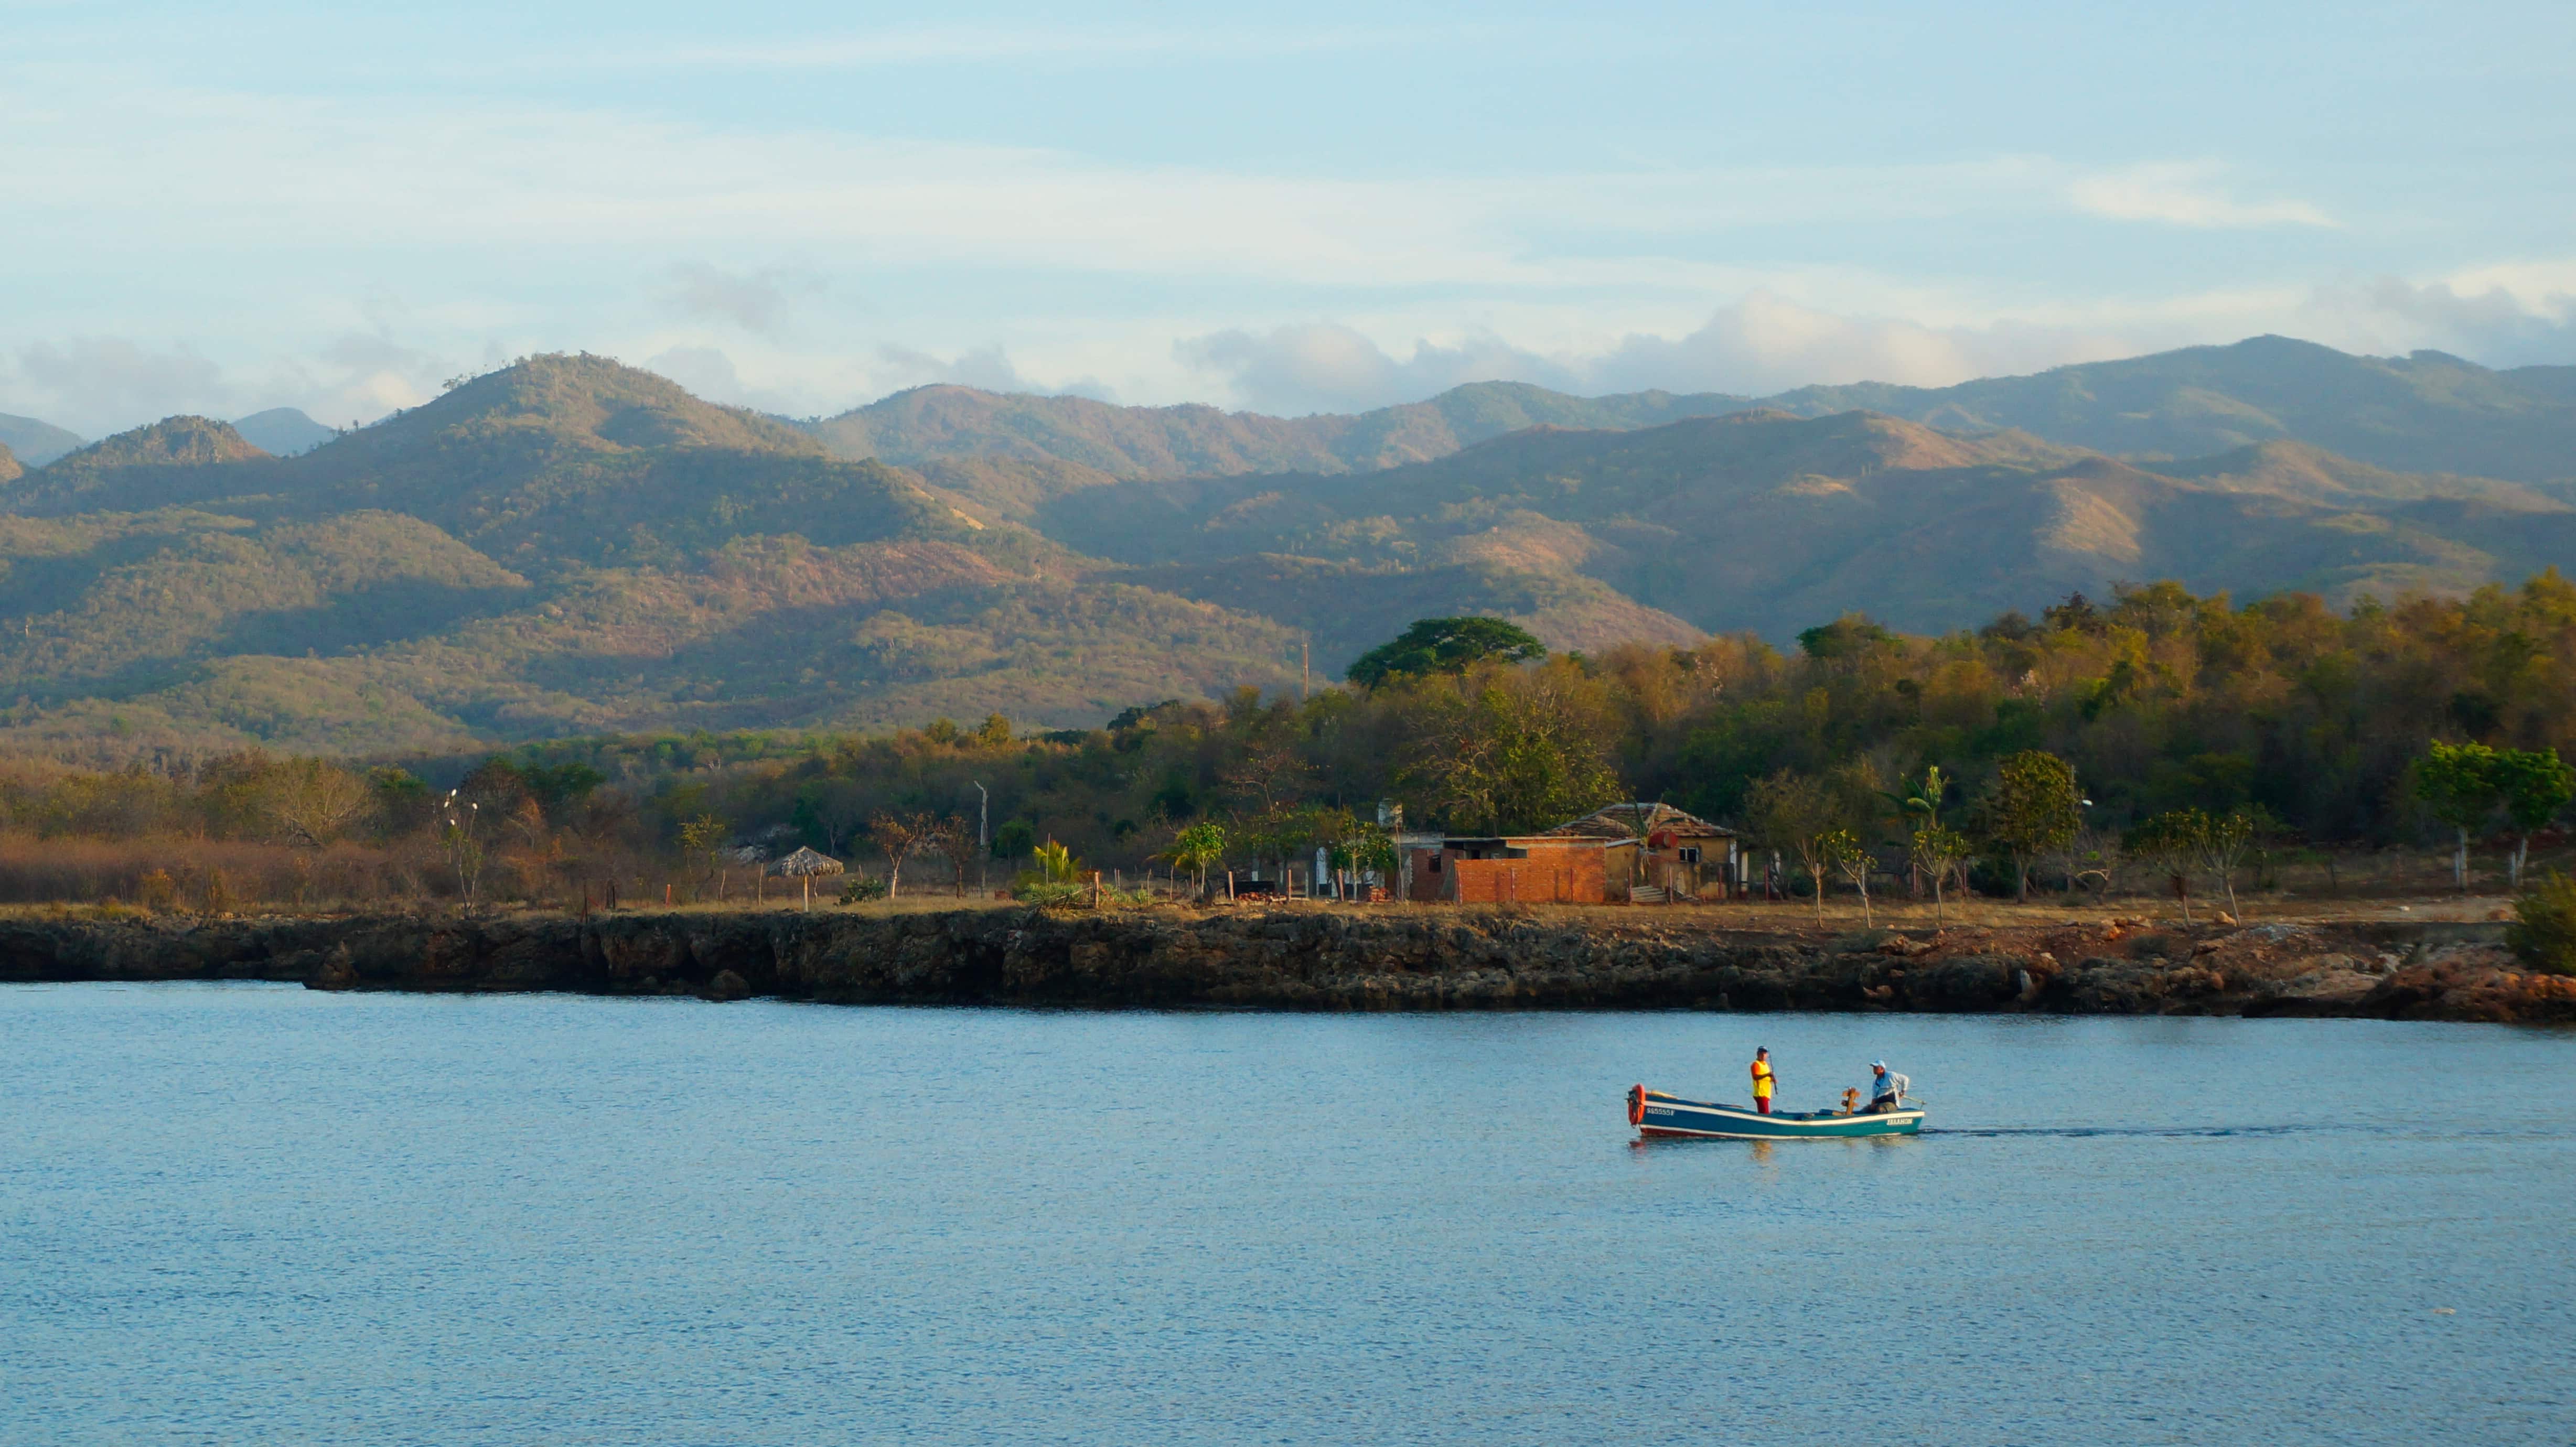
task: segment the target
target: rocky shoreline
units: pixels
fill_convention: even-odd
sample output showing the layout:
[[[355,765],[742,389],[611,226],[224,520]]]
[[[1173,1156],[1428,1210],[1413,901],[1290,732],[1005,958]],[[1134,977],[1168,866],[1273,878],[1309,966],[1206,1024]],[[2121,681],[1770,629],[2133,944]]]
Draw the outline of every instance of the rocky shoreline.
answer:
[[[1640,911],[1634,923],[1524,911],[1119,911],[1096,913],[962,908],[946,912],[624,913],[594,917],[385,915],[211,920],[20,918],[0,922],[0,981],[273,980],[332,990],[533,991],[890,1003],[1126,1008],[1226,1007],[1295,1010],[1419,1010],[1573,1008],[2311,1016],[2576,1023],[2576,978],[2526,973],[2502,947],[2502,925],[2337,923],[2179,929],[2127,918],[2036,927],[1844,934],[1726,927],[1735,921]]]

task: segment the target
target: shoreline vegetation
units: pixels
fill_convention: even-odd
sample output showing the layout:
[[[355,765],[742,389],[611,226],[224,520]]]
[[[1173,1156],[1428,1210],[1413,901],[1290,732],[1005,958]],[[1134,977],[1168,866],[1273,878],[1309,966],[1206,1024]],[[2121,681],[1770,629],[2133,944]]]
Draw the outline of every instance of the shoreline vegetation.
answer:
[[[921,904],[957,909],[997,892],[1056,907],[1169,908],[1316,871],[1389,884],[1397,829],[1503,837],[1544,830],[1619,800],[1659,800],[1733,828],[1751,849],[1750,899],[1713,894],[1650,927],[1781,932],[1802,909],[1813,932],[1911,926],[2025,929],[1998,909],[2080,910],[2098,919],[2178,912],[2183,927],[2464,907],[2491,920],[2516,916],[2519,958],[2540,972],[2576,971],[2576,894],[2564,817],[2576,784],[2557,748],[2576,743],[2576,585],[2548,571],[2515,588],[2333,608],[2304,593],[2237,603],[2157,582],[1936,638],[1898,635],[1855,613],[1805,631],[1789,653],[1749,636],[1561,654],[1498,618],[1424,619],[1306,698],[1241,689],[1218,701],[1138,704],[1098,728],[1026,730],[999,715],[874,735],[746,733],[560,740],[476,755],[368,761],[245,751],[100,768],[0,757],[0,903],[53,906],[146,935],[250,912],[494,921],[512,909],[588,917],[636,907]]]
[[[0,982],[266,980],[329,990],[574,993],[734,1000],[758,996],[832,1003],[1101,1008],[1247,1008],[1285,1010],[1642,1009],[2335,1017],[2576,1024],[2576,977],[2527,972],[2504,946],[2504,923],[2460,918],[2287,918],[2235,926],[2072,911],[2011,910],[1946,928],[1864,928],[1856,918],[1818,926],[1783,907],[1685,909],[1260,906],[1069,911],[1010,905],[922,905],[838,909],[705,909],[576,915],[534,911],[232,917],[78,917],[66,909],[0,915]]]

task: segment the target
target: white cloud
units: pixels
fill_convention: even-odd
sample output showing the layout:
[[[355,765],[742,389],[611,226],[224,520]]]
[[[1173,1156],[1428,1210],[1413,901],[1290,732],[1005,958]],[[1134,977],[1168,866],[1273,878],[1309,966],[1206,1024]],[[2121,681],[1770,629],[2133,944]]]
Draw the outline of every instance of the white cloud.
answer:
[[[2474,292],[2452,280],[2419,285],[2393,276],[2316,288],[2301,306],[2297,326],[2303,334],[2349,350],[2394,354],[2423,349],[2447,352],[2494,367],[2576,362],[2576,295],[2565,291],[2521,295],[2498,284]]]
[[[1581,386],[1578,370],[1490,335],[1473,335],[1448,345],[1417,339],[1409,357],[1399,359],[1354,328],[1335,322],[1284,325],[1264,332],[1231,329],[1181,341],[1173,349],[1177,360],[1194,371],[1222,376],[1236,403],[1259,411],[1295,414],[1323,411],[1352,411],[1422,398],[1467,382],[1508,379],[1559,387]]]
[[[799,303],[822,293],[824,281],[808,273],[781,267],[764,267],[746,272],[731,272],[705,262],[686,262],[672,265],[658,278],[657,299],[677,314],[694,319],[725,321],[754,334],[775,334],[787,324]]]
[[[1094,64],[1120,60],[1169,61],[1279,56],[1453,41],[1477,31],[1465,26],[1425,27],[1346,26],[1146,28],[1100,29],[1023,24],[945,26],[802,38],[784,42],[737,41],[603,49],[547,56],[543,63],[551,69],[662,70],[853,70],[925,65],[1028,63]]]
[[[307,357],[284,359],[246,373],[220,364],[185,344],[163,348],[123,337],[77,337],[28,343],[0,371],[0,395],[6,407],[94,437],[110,434],[174,415],[197,414],[227,419],[276,406],[293,406],[334,425],[375,419],[394,409],[416,405],[435,394],[436,379],[450,368],[430,352],[404,346],[379,333],[348,333],[328,340]]]
[[[2205,226],[2327,222],[2306,202],[2236,200],[2218,191],[2208,165],[2153,166],[2089,177],[2050,157],[2018,155],[1915,165],[1754,165],[1355,175],[1110,162],[1038,147],[885,137],[817,129],[742,130],[606,110],[397,98],[354,101],[171,88],[47,91],[19,129],[27,143],[0,147],[0,194],[26,198],[13,222],[20,247],[81,248],[97,236],[183,227],[197,249],[271,252],[328,236],[333,247],[651,247],[664,253],[758,245],[829,255],[836,268],[1010,266],[1176,279],[1248,279],[1271,287],[1635,289],[1738,296],[1797,262],[1744,260],[1722,237],[1788,226],[1880,226],[1956,217],[1990,222],[2063,216],[2071,204],[2093,215]],[[664,277],[671,303],[759,330],[775,322],[789,278],[691,264]]]
[[[1977,327],[1935,327],[1897,318],[1850,316],[1810,307],[1768,291],[1757,291],[1678,336],[1636,331],[1606,346],[1540,352],[1489,333],[1473,333],[1450,343],[1416,340],[1408,355],[1397,355],[1347,324],[1306,323],[1260,332],[1232,329],[1185,340],[1175,350],[1185,364],[1221,380],[1238,405],[1264,411],[1356,410],[1415,400],[1469,381],[1512,379],[1583,394],[1654,389],[1763,395],[1810,384],[1874,381],[1929,386],[2145,351],[2132,336],[2105,329],[2009,322]]]
[[[2191,228],[2258,228],[2280,226],[2335,227],[2336,221],[2315,205],[2295,199],[2240,200],[2215,186],[2224,168],[2206,162],[2149,164],[2074,179],[2067,187],[2068,197],[2078,210],[2108,219],[2155,222]]]
[[[217,363],[187,348],[156,350],[123,337],[78,337],[57,341],[39,341],[18,350],[13,373],[5,378],[13,409],[93,437],[142,421],[187,411],[225,417],[238,396]]]

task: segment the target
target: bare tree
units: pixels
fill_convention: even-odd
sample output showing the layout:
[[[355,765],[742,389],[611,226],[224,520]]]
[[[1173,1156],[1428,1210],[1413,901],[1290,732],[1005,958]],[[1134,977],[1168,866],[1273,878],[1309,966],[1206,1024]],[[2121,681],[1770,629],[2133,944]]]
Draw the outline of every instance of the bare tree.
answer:
[[[878,813],[870,823],[870,837],[886,855],[889,863],[887,896],[890,900],[898,896],[900,872],[906,860],[913,854],[931,846],[939,823],[938,818],[924,811],[906,814]]]
[[[956,894],[962,898],[965,892],[964,881],[968,866],[976,851],[974,832],[963,818],[951,815],[939,817],[932,821],[920,841],[919,847],[951,862]]]
[[[837,853],[845,842],[852,841],[869,819],[864,792],[854,780],[834,779],[818,790],[813,802],[813,816],[823,833],[826,853]]]
[[[1915,831],[1911,838],[1910,853],[1919,870],[1932,881],[1937,931],[1946,927],[1942,888],[1954,870],[1962,869],[1970,856],[1972,846],[1966,837],[1938,823],[1927,823]]]
[[[370,801],[368,788],[359,777],[326,761],[313,758],[294,758],[276,766],[268,776],[268,810],[282,832],[295,842],[318,851],[332,842],[365,812]]]
[[[2070,890],[2080,886],[2093,893],[2097,905],[2104,902],[2127,858],[2119,835],[2098,830],[2088,824],[2080,827],[2052,854]]]
[[[1875,927],[1869,891],[1869,882],[1876,862],[1873,854],[1850,829],[1835,829],[1820,841],[1821,854],[1856,890],[1864,909],[1864,925]]]
[[[1784,769],[1769,778],[1756,782],[1747,794],[1744,813],[1757,839],[1766,846],[1791,852],[1799,858],[1810,876],[1818,924],[1823,922],[1822,897],[1831,856],[1829,839],[1844,829],[1845,811],[1833,791],[1815,778]]]
[[[1255,742],[1220,773],[1220,781],[1230,795],[1248,802],[1257,802],[1266,816],[1280,815],[1283,806],[1301,797],[1314,775],[1313,767],[1294,750],[1276,742]]]

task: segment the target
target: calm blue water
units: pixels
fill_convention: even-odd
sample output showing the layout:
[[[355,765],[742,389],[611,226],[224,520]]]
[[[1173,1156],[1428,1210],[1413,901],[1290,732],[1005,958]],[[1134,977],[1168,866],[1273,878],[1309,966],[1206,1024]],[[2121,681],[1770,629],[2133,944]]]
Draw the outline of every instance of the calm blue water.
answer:
[[[0,987],[0,1437],[14,1443],[2087,1443],[2563,1443],[2576,1436],[2569,1095],[2576,1034],[2378,1023],[1563,1014],[1387,1017],[1028,1013],[520,997],[328,995],[272,986]],[[1630,1082],[1733,1096],[1754,1044],[1773,1048],[1790,1108],[1822,1103],[1882,1052],[1913,1076],[1940,1132],[1904,1142],[1630,1144],[1620,1096]]]

